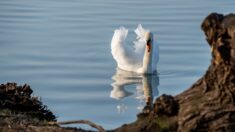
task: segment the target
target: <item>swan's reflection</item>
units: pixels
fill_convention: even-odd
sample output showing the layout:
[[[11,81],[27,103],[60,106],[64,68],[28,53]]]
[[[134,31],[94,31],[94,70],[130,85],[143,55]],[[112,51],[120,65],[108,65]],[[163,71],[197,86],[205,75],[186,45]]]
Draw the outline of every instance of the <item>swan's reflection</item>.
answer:
[[[151,107],[154,98],[157,96],[158,96],[158,91],[159,79],[157,75],[141,75],[136,73],[124,71],[119,69],[117,69],[116,74],[114,74],[112,78],[115,81],[111,84],[113,88],[112,91],[110,93],[110,97],[120,101],[121,102],[117,107],[119,113],[124,113],[127,108],[127,107],[123,101],[123,99],[134,94],[133,92],[127,90],[126,87],[130,85],[136,85],[136,98],[139,102],[139,107],[138,105],[137,109],[142,110],[145,105],[150,105]]]

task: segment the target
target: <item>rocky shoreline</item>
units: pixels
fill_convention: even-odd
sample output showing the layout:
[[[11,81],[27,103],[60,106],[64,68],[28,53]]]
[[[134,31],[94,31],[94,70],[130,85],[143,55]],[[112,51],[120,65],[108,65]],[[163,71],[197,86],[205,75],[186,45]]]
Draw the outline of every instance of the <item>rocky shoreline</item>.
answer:
[[[142,113],[138,114],[138,118],[134,123],[126,124],[112,131],[118,131],[116,132],[131,131],[135,132],[144,131],[148,132],[163,131],[231,131],[235,130],[235,48],[235,14],[230,14],[225,16],[221,14],[213,13],[208,15],[202,23],[201,27],[205,34],[207,42],[209,43],[212,53],[212,59],[209,67],[204,76],[199,79],[192,87],[176,96],[167,95],[163,95],[156,99],[152,105],[148,105],[144,108]],[[68,128],[60,127],[56,121],[56,118],[52,112],[36,97],[31,96],[32,92],[33,92],[29,85],[17,86],[17,83],[9,83],[0,85],[0,131],[57,131],[82,132],[86,130],[75,128]]]

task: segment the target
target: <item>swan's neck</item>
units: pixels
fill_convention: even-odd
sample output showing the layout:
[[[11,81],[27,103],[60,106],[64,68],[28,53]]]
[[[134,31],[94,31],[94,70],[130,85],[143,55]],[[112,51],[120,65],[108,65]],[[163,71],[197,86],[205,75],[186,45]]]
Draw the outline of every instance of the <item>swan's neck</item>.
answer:
[[[152,58],[153,60],[153,46],[150,50],[149,52],[146,46],[144,55],[143,60],[143,73],[149,74],[153,73],[152,60],[153,62]]]
[[[153,99],[153,89],[154,87],[152,82],[154,81],[152,77],[152,75],[144,75],[143,77],[142,84],[143,82],[143,87],[145,99],[146,104],[148,105],[152,105]]]

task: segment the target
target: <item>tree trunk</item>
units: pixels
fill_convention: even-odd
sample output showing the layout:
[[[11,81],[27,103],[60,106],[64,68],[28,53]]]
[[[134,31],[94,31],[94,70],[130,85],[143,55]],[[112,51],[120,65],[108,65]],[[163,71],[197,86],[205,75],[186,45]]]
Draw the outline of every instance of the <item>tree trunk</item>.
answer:
[[[235,15],[231,14],[224,16],[221,14],[213,13],[206,17],[201,26],[205,34],[212,51],[212,58],[210,66],[204,76],[195,83],[192,87],[180,94],[174,97],[167,95],[163,95],[155,100],[153,108],[147,113],[140,113],[137,122],[122,126],[114,131],[133,131],[131,130],[140,131],[178,131],[182,132],[191,131],[235,131],[235,104],[234,106],[235,98]]]

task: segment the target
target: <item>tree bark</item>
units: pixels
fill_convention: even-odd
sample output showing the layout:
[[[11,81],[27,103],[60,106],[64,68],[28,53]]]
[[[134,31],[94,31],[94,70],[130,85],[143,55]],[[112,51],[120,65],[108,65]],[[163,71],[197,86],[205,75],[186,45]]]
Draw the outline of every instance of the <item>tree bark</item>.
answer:
[[[235,131],[235,104],[234,106],[235,98],[235,14],[230,14],[225,16],[221,14],[212,13],[206,17],[202,23],[201,27],[205,34],[207,42],[209,43],[212,53],[212,59],[209,67],[204,76],[197,81],[192,87],[180,94],[174,97],[167,95],[163,95],[156,99],[152,108],[149,113],[141,113],[142,116],[136,122],[120,127],[114,131],[129,131],[133,130],[138,131],[177,131],[181,132],[192,131]],[[151,122],[141,122],[144,120],[151,120]],[[156,130],[151,129],[154,125]]]

